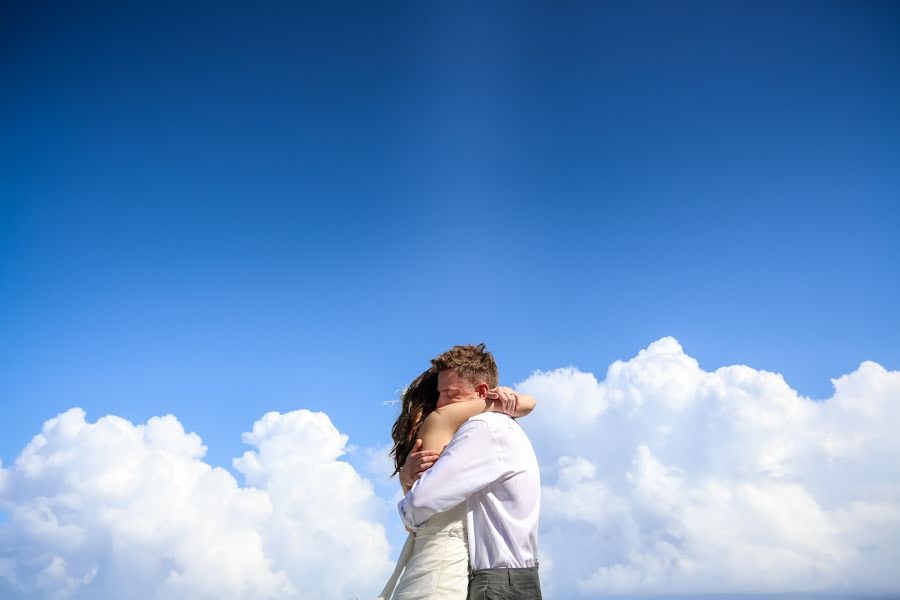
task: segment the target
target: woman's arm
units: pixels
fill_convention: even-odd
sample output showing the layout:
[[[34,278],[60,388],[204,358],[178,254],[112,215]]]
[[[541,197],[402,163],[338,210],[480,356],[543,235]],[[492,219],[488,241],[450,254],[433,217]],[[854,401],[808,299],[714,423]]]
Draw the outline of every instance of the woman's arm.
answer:
[[[484,412],[503,412],[503,403],[500,396],[507,398],[513,395],[517,400],[516,408],[510,416],[517,418],[526,416],[536,407],[536,400],[531,395],[515,393],[511,388],[499,387],[490,391],[487,399],[450,403],[434,411],[427,416],[420,428],[418,437],[423,440],[422,449],[441,452],[461,425],[471,417]]]

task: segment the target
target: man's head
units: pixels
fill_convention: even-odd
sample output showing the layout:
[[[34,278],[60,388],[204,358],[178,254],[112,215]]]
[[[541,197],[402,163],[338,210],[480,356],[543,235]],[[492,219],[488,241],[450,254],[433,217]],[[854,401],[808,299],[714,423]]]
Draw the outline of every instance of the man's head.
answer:
[[[451,403],[487,397],[488,390],[498,386],[498,370],[492,354],[487,351],[484,343],[476,346],[470,345],[455,346],[432,360],[432,364],[438,371],[438,385],[439,397],[437,405],[438,408]]]

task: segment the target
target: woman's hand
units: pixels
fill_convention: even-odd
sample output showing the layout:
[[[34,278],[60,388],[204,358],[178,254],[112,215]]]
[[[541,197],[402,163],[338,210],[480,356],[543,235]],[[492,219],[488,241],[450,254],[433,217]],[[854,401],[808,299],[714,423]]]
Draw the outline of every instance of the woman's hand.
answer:
[[[487,399],[497,401],[501,403],[503,413],[510,416],[514,416],[519,406],[519,396],[513,389],[505,386],[498,386],[488,391]]]
[[[495,412],[502,412],[513,418],[519,418],[527,416],[532,412],[536,405],[536,399],[530,395],[514,391],[511,387],[498,386],[489,390],[485,399],[492,403],[487,410]]]

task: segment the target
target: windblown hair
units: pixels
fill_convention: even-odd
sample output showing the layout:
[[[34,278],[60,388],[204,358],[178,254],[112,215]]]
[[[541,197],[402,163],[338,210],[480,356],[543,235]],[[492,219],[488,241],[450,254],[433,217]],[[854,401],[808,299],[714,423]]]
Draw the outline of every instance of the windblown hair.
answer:
[[[432,365],[438,372],[450,369],[455,369],[460,378],[468,382],[474,387],[482,382],[487,383],[490,388],[497,387],[499,378],[497,366],[492,354],[487,350],[485,344],[476,345],[463,345],[455,346],[432,360]]]
[[[392,437],[394,444],[390,453],[394,460],[395,470],[392,475],[398,473],[415,443],[420,425],[428,415],[436,409],[439,394],[437,384],[438,370],[432,367],[421,374],[407,387],[402,396],[401,402],[402,406],[401,413],[394,424],[392,430]]]

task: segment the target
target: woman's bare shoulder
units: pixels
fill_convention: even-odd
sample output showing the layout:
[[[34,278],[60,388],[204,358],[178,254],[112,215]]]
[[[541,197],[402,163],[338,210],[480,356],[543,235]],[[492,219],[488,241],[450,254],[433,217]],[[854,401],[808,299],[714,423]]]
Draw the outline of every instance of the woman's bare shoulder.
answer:
[[[430,449],[442,451],[461,425],[471,417],[484,412],[487,403],[482,400],[469,401],[452,403],[430,412],[420,425],[418,435],[423,441],[423,449]]]
[[[420,425],[420,431],[423,431],[431,427],[437,426],[444,418],[439,411],[441,409],[436,409],[427,415],[423,420]]]
[[[428,414],[420,425],[417,436],[423,440],[422,450],[433,450],[441,452],[452,437],[455,432],[449,414],[441,409],[437,409]]]
[[[442,429],[447,427],[452,423],[458,420],[473,409],[462,406],[469,403],[453,403],[434,410],[426,416],[421,425],[421,430],[438,429]],[[477,414],[475,411],[471,414]]]

